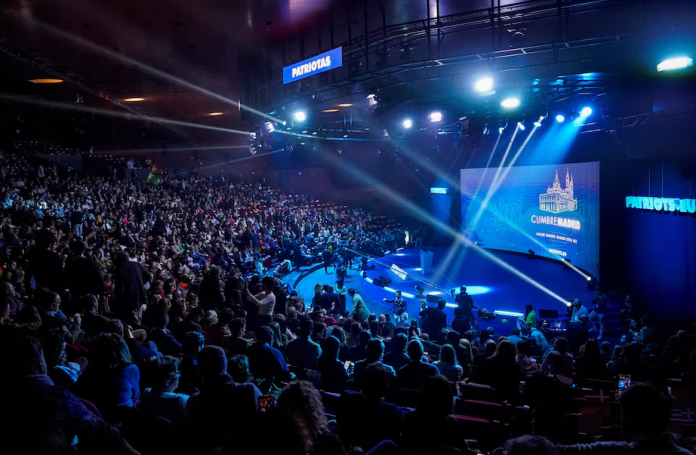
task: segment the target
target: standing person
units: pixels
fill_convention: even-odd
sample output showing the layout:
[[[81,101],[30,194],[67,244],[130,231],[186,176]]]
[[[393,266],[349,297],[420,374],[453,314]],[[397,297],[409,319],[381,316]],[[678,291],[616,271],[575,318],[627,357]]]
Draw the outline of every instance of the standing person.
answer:
[[[57,293],[63,292],[65,288],[63,266],[63,261],[60,255],[54,252],[54,248],[57,240],[54,233],[45,228],[40,230],[36,233],[35,246],[29,253],[28,258],[28,269],[25,275],[25,281],[26,289],[32,289],[31,284],[31,279],[34,278],[36,289],[44,288]]]
[[[339,297],[340,302],[338,309],[338,314],[342,314],[346,309],[346,305],[348,290],[345,286],[343,280],[339,280],[336,284],[336,291]]]
[[[114,287],[115,291],[114,298],[116,310],[122,320],[127,323],[136,323],[137,319],[136,315],[142,306],[147,304],[147,298],[143,283],[142,271],[138,263],[129,261],[128,253],[121,251],[116,256],[115,260]]]
[[[261,280],[262,292],[253,296],[245,284],[244,291],[246,296],[253,304],[259,307],[258,320],[258,325],[262,326],[271,324],[274,313],[273,313],[276,298],[273,292],[275,285],[274,279],[268,275]]]
[[[325,271],[325,273],[329,273],[328,271],[328,267],[331,267],[332,254],[329,250],[329,249],[325,247],[322,252],[322,256],[323,264]]]
[[[461,286],[459,294],[456,295],[455,300],[459,309],[460,309],[462,313],[468,320],[472,327],[477,328],[477,322],[473,310],[475,308],[472,296],[468,294],[466,286]]]
[[[73,303],[77,302],[81,297],[87,294],[93,295],[99,299],[103,297],[105,290],[102,274],[99,266],[93,259],[85,257],[85,246],[84,242],[75,241],[70,243],[70,249],[73,256],[66,261],[65,268],[65,275],[66,285],[70,292]]]
[[[589,317],[593,324],[596,332],[598,329],[599,335],[595,338],[598,340],[602,339],[604,327],[603,319],[607,311],[608,297],[603,290],[596,291],[595,297],[592,302],[594,304],[595,308],[590,312]],[[596,318],[600,327],[598,327],[593,323]]]
[[[70,216],[71,226],[76,236],[82,236],[83,231],[83,227],[84,213],[78,209],[72,212]]]
[[[434,338],[441,330],[447,326],[446,317],[444,310],[446,306],[446,302],[444,299],[440,299],[437,304],[437,308],[428,308],[426,303],[423,300],[421,304],[422,311],[420,312],[420,316],[423,322],[422,323],[421,328],[423,332]]]
[[[352,300],[352,309],[350,315],[356,322],[360,322],[367,321],[370,313],[365,304],[361,296],[357,294],[354,288],[349,288],[348,293]]]
[[[327,292],[324,293],[321,298],[321,308],[325,309],[329,314],[339,314],[340,306],[340,296],[335,291],[333,285],[327,285]]]
[[[530,326],[528,327],[533,328],[537,328],[536,314],[531,304],[525,304],[525,318],[517,318],[517,328],[521,330],[524,325]]]

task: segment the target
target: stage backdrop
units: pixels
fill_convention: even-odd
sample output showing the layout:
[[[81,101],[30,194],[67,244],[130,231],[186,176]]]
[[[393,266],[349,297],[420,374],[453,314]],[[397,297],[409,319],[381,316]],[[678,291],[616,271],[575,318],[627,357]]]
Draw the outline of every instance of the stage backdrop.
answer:
[[[537,166],[520,166],[501,170],[498,174],[498,168],[461,169],[461,197],[463,234],[481,247],[527,253],[531,248],[536,255],[559,259],[570,259],[571,263],[599,278],[599,162]]]

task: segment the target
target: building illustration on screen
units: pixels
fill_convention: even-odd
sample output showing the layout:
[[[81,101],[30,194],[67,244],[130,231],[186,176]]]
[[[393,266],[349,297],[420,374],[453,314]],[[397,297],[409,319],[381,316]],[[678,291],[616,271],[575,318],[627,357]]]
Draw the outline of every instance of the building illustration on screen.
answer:
[[[539,195],[539,209],[545,211],[555,213],[574,211],[578,209],[578,203],[574,196],[574,187],[573,178],[567,170],[565,188],[562,188],[558,175],[558,171],[556,171],[556,176],[552,186],[547,189],[547,192]]]

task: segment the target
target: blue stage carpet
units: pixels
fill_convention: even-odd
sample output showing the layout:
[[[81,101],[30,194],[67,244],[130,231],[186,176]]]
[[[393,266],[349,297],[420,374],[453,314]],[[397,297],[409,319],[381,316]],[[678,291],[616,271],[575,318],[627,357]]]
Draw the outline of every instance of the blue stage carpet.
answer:
[[[448,303],[454,305],[454,299],[448,292],[453,289],[458,290],[461,285],[465,285],[472,296],[477,307],[493,311],[524,313],[524,305],[531,302],[538,315],[540,309],[557,310],[561,318],[566,316],[566,305],[548,293],[473,249],[461,248],[453,252],[447,260],[450,250],[442,248],[429,248],[433,253],[433,267],[436,271],[424,275],[420,269],[420,250],[402,250],[397,253],[374,259],[368,263],[376,268],[366,272],[368,279],[360,278],[356,270],[350,270],[346,285],[355,288],[364,298],[371,312],[379,313],[392,309],[382,299],[393,299],[395,289],[414,296],[405,298],[408,304],[408,314],[412,317],[417,317],[419,310],[419,299],[415,298],[417,284],[425,289],[424,294],[434,294],[444,297]],[[530,260],[524,255],[493,251],[487,252],[536,282],[541,286],[556,294],[566,301],[579,298],[589,307],[594,293],[588,290],[586,278],[557,262],[536,259]],[[490,323],[481,323],[481,328],[492,325],[499,335],[508,334],[515,327],[517,316],[499,315]],[[369,282],[381,276],[391,279],[392,283],[383,288]],[[409,275],[403,280],[389,269],[394,263]],[[324,278],[329,276],[321,270],[302,281],[315,282],[312,278]],[[447,307],[448,323],[453,317],[453,307]],[[421,283],[419,279],[433,283],[435,287]],[[443,288],[446,293],[436,287]]]

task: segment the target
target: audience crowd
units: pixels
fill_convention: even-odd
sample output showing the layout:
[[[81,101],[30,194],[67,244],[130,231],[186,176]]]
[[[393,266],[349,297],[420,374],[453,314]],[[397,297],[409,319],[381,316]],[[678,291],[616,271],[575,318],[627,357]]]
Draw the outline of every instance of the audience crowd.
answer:
[[[459,307],[448,325],[443,304],[423,310],[418,320],[369,312],[355,290],[344,288],[342,273],[361,266],[351,251],[380,255],[406,245],[405,232],[398,227],[386,227],[366,212],[323,204],[246,181],[227,181],[223,178],[167,176],[159,187],[132,180],[63,174],[58,168],[11,152],[1,156],[2,211],[0,218],[0,339],[6,367],[0,377],[5,394],[0,430],[3,453],[80,454],[180,453],[184,454],[281,453],[288,454],[395,453],[418,454],[504,452],[511,454],[601,453],[690,453],[689,427],[675,422],[675,388],[689,398],[696,383],[695,334],[684,330],[665,340],[649,320],[631,312],[620,342],[613,347],[606,341],[552,338],[528,318],[508,336],[496,337],[493,329],[471,331],[470,308]],[[317,285],[314,296],[300,296],[272,268],[287,261],[298,267],[320,263],[337,271],[330,285]],[[588,435],[602,435],[602,442],[593,442]],[[680,429],[678,437],[667,431]]]

